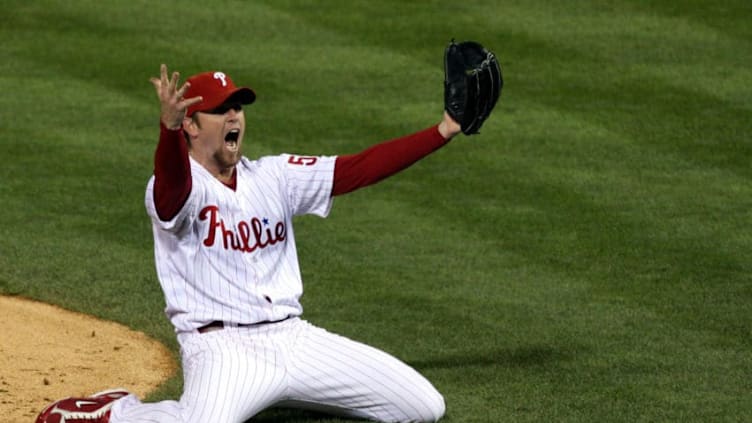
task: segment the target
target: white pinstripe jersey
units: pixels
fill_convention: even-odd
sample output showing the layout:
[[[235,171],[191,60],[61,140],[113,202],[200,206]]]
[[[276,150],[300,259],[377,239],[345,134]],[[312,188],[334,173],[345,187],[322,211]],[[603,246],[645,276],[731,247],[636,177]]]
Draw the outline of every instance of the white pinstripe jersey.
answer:
[[[293,215],[312,214],[327,217],[332,203],[332,188],[335,157],[311,157],[286,154],[252,161],[243,157],[236,167],[236,190],[227,187],[191,158],[192,189],[186,203],[171,221],[162,221],[157,215],[153,196],[154,176],[148,182],[145,199],[146,209],[152,221],[157,274],[166,298],[166,313],[178,332],[190,331],[214,320],[238,323],[250,323],[279,320],[289,315],[299,315],[303,312],[299,299],[302,294],[302,285],[292,223]]]

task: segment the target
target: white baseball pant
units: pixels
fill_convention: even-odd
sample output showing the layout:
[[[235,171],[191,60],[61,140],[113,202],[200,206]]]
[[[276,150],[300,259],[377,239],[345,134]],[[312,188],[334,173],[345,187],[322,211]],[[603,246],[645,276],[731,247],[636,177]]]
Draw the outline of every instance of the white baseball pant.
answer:
[[[292,318],[282,322],[251,327],[233,327],[206,333],[184,333],[179,335],[184,373],[184,393],[179,401],[164,401],[156,403],[143,403],[132,395],[117,401],[112,410],[110,423],[181,422],[199,423],[214,422],[243,422],[265,409],[272,407],[289,407],[320,411],[340,416],[386,422],[435,422],[444,415],[445,405],[442,395],[418,372],[389,354],[369,346],[326,331],[298,318]]]

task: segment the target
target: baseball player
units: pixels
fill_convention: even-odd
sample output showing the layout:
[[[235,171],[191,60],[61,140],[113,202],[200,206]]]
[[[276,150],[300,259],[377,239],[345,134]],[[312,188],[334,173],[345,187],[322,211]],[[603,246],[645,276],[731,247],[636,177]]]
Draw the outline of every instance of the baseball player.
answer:
[[[268,407],[293,407],[382,422],[437,422],[446,409],[442,395],[418,372],[387,353],[315,326],[301,318],[302,280],[296,251],[293,216],[312,214],[326,218],[335,197],[375,183],[404,169],[442,146],[463,129],[446,111],[438,124],[416,133],[375,145],[355,155],[317,156],[285,154],[251,160],[242,154],[246,129],[244,109],[257,99],[253,89],[236,86],[228,74],[215,70],[192,76],[179,87],[177,71],[169,77],[166,65],[161,66],[160,77],[151,79],[161,105],[160,134],[155,154],[154,173],[146,187],[145,206],[152,223],[156,269],[166,300],[166,313],[178,334],[184,375],[184,391],[180,400],[145,403],[123,389],[110,390],[84,398],[69,398],[53,403],[42,412],[36,422],[244,422]]]

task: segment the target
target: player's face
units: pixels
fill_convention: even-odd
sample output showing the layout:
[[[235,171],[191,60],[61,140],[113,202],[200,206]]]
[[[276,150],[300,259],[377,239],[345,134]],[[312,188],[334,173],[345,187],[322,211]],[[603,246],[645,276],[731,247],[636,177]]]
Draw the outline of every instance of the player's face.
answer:
[[[205,112],[197,112],[195,128],[196,134],[191,143],[191,153],[200,163],[211,170],[215,169],[222,171],[232,168],[240,159],[242,153],[241,149],[245,126],[245,120],[241,105],[237,103],[226,103],[213,110]]]

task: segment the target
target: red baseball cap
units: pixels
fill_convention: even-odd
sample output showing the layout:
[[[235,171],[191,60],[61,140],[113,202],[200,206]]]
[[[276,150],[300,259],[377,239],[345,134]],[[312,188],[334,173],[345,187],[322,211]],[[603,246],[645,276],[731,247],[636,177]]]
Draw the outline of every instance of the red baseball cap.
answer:
[[[256,97],[255,92],[251,89],[247,87],[242,87],[238,88],[233,82],[228,75],[219,71],[209,71],[192,76],[186,80],[190,83],[190,86],[184,95],[186,99],[199,96],[203,97],[203,101],[188,107],[186,116],[191,117],[196,111],[206,111],[214,109],[229,100],[236,101],[241,104],[250,104],[254,102]]]

